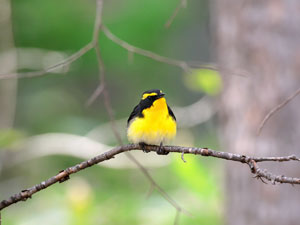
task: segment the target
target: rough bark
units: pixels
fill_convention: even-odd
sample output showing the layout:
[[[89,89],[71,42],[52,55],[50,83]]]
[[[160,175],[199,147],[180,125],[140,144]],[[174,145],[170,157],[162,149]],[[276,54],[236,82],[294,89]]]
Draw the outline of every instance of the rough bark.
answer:
[[[227,69],[222,72],[224,79],[224,91],[221,97],[220,119],[222,126],[220,133],[224,149],[230,149],[239,154],[261,155],[300,154],[300,96],[296,98],[271,118],[263,129],[261,134],[257,137],[257,130],[265,115],[274,107],[298,89],[300,84],[300,0],[266,0],[262,1],[244,0],[216,0],[213,9],[214,24],[216,29],[217,48],[216,52],[220,65]],[[300,188],[284,185],[267,185],[245,176],[246,171],[240,169],[234,164],[226,164],[228,172],[226,182],[227,193],[226,200],[226,211],[227,223],[231,225],[272,224],[283,224],[294,225],[299,224],[300,218]],[[300,167],[287,165],[278,165],[266,163],[266,167],[274,172],[284,168],[285,175],[294,176],[300,176]],[[246,78],[232,75],[232,68],[241,68],[248,72]]]

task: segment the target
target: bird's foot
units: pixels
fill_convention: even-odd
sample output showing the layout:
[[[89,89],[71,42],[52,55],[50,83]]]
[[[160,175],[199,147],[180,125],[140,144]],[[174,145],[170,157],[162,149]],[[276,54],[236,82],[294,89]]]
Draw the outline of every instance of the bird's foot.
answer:
[[[163,148],[162,150],[162,144],[161,142],[158,150],[157,149],[157,154],[160,155],[165,155],[169,154],[169,152],[164,150]]]
[[[140,142],[139,144],[144,153],[148,153],[151,151],[147,150],[146,149],[146,145],[148,145],[144,142]]]

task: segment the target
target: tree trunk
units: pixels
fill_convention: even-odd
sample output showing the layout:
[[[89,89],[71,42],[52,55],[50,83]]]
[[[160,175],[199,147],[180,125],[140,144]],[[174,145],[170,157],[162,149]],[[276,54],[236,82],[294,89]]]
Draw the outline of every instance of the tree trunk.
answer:
[[[217,44],[216,51],[219,63],[227,71],[222,71],[224,82],[224,89],[221,99],[220,115],[221,127],[220,132],[223,148],[236,153],[261,156],[276,156],[293,154],[300,155],[300,96],[297,97],[271,118],[258,137],[257,132],[260,123],[268,112],[294,92],[300,87],[300,0],[266,0],[262,1],[244,0],[220,0],[215,2],[212,14],[216,28],[216,36]],[[247,166],[228,162],[227,167],[226,187],[227,191],[226,200],[226,213],[227,223],[231,225],[258,224],[287,225],[300,224],[300,187],[285,184],[267,185],[259,180],[253,179]],[[273,173],[288,176],[300,177],[300,170],[299,163],[269,163],[259,164]],[[240,76],[236,73],[237,68],[245,70],[247,77]]]

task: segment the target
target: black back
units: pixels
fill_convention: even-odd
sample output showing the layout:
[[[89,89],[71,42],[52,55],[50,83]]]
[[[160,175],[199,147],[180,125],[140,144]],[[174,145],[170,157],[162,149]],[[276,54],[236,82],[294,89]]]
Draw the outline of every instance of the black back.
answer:
[[[176,118],[173,112],[169,106],[168,107],[168,111],[170,116],[176,121]]]
[[[130,122],[130,121],[136,117],[144,117],[143,113],[141,112],[145,109],[151,107],[153,103],[156,100],[153,98],[147,98],[145,99],[140,101],[138,105],[134,107],[134,108],[127,121],[127,126]],[[155,97],[154,95],[153,97]]]

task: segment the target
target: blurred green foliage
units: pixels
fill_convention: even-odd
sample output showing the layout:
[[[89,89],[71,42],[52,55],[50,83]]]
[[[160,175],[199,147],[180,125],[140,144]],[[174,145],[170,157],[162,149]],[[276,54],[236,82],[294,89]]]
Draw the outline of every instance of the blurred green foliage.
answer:
[[[115,225],[122,224],[173,224],[175,209],[155,191],[147,198],[150,185],[141,172],[135,169],[116,169],[101,167],[93,167],[71,177],[68,182],[54,186],[36,195],[26,203],[20,203],[3,211],[4,224],[10,225],[17,224],[25,225],[44,224],[111,224]],[[109,121],[101,97],[90,107],[85,107],[85,103],[96,87],[98,82],[97,64],[94,51],[90,51],[71,65],[67,74],[50,74],[36,78],[19,80],[15,129],[0,131],[0,148],[9,151],[9,147],[28,136],[52,132],[58,132],[85,135],[95,127]],[[210,39],[208,27],[209,19],[209,1],[188,0],[187,8],[181,10],[169,29],[164,29],[164,24],[172,13],[178,2],[169,0],[162,1],[158,0],[148,1],[130,0],[126,1],[112,0],[105,2],[103,11],[104,15],[103,21],[118,37],[136,46],[147,49],[162,55],[184,60],[210,61]],[[139,100],[141,93],[147,89],[158,88],[167,93],[168,103],[172,106],[185,106],[193,103],[206,94],[215,95],[221,91],[221,79],[216,72],[207,70],[196,70],[191,74],[184,74],[180,69],[134,54],[132,62],[128,56],[128,52],[115,44],[100,34],[100,45],[106,69],[107,83],[116,119],[126,118]],[[17,48],[38,48],[65,52],[70,54],[78,50],[91,40],[95,10],[95,1],[68,0],[64,1],[13,0],[12,5],[12,16],[14,39]],[[223,169],[212,161],[206,162],[194,156],[184,156],[188,163],[183,163],[179,155],[173,155],[170,165],[159,168],[152,168],[151,173],[160,185],[181,205],[192,213],[192,217],[182,214],[180,221],[180,225],[189,224],[221,224],[222,214],[222,196],[219,189],[218,173]],[[0,180],[1,199],[56,174],[60,170],[77,163],[81,160],[66,156],[48,156],[38,160],[34,159],[2,170]],[[192,129],[195,141],[190,145],[217,147],[214,122],[209,121]]]
[[[185,75],[185,82],[186,86],[192,90],[199,92],[203,92],[209,95],[215,95],[219,93],[220,93],[222,86],[222,81],[220,76],[218,72],[213,70],[207,69],[195,69],[190,73]]]
[[[21,140],[25,137],[25,134],[18,130],[10,129],[8,130],[0,130],[0,150],[6,148],[11,147],[17,142]]]

